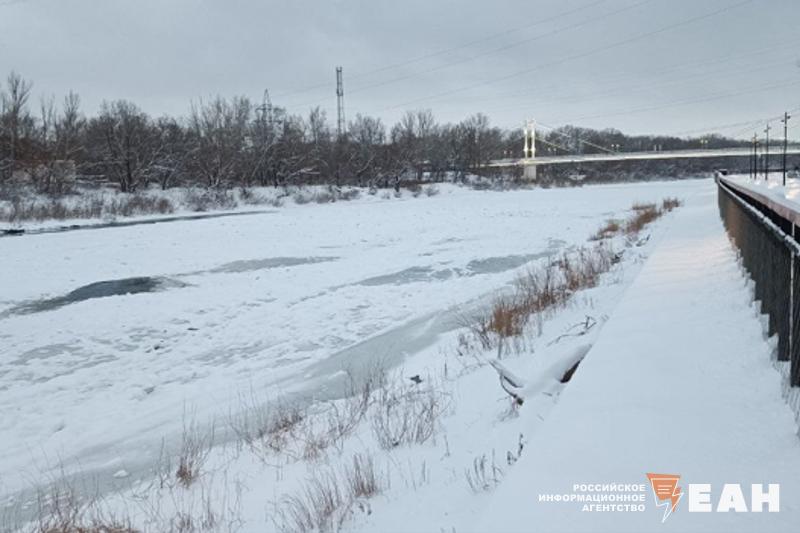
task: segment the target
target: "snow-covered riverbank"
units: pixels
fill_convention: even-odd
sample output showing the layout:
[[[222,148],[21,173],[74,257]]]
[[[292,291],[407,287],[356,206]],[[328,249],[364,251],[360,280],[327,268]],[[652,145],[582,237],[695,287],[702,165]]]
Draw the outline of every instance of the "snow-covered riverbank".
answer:
[[[158,459],[162,441],[178,447],[188,413],[201,424],[228,419],[243,406],[242,395],[270,401],[289,394],[309,399],[338,397],[342,370],[378,359],[390,367],[403,363],[408,374],[437,375],[458,342],[459,316],[485,305],[527,265],[582,243],[609,217],[624,217],[633,202],[659,201],[667,196],[708,198],[710,180],[495,193],[459,189],[431,197],[304,206],[261,215],[3,239],[0,277],[8,281],[0,298],[0,336],[3,342],[0,400],[5,417],[0,437],[6,446],[0,465],[0,490],[10,494],[57,473],[56,468],[98,474],[111,483],[135,481]],[[476,457],[494,450],[503,455],[519,440],[519,427],[499,423],[496,415],[506,407],[469,393],[471,380],[485,385],[489,398],[503,399],[490,368],[483,368],[459,383],[459,417],[446,433],[453,474],[450,482],[466,488],[462,470]],[[544,327],[552,336],[530,341],[546,354],[556,353],[541,346],[586,317],[609,314],[625,283],[611,283],[595,290]],[[440,439],[436,448],[408,452],[410,470],[445,453]],[[530,359],[530,365],[548,365],[561,356],[544,355]],[[618,281],[636,271],[635,256]],[[269,489],[276,499],[293,485]],[[472,432],[499,439],[469,441]],[[576,350],[582,347],[561,342],[557,350]],[[252,498],[265,498],[257,489]]]

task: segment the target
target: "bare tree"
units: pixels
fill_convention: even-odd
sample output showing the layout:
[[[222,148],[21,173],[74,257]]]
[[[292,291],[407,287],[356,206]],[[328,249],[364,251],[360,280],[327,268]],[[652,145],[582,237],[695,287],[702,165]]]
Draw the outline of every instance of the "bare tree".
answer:
[[[186,130],[174,119],[169,117],[162,117],[156,121],[155,127],[161,149],[158,153],[155,162],[153,174],[161,189],[165,190],[172,186],[175,182],[184,172],[186,151],[188,142]]]
[[[228,101],[220,96],[207,103],[201,103],[192,106],[189,121],[189,135],[190,147],[186,163],[189,170],[200,176],[208,187],[218,187],[234,183],[237,178],[249,179],[246,174],[253,175],[255,167],[245,165],[247,141],[249,141],[248,130],[252,109],[252,105],[248,99],[243,97],[236,97]]]
[[[91,121],[89,137],[97,152],[97,157],[106,175],[118,184],[121,192],[133,192],[141,185],[146,183],[153,175],[156,163],[161,151],[161,145],[158,133],[151,123],[148,116],[132,103],[120,100],[110,103],[104,103],[99,116]]]
[[[327,121],[327,113],[318,106],[309,111],[308,126],[306,130],[307,137],[309,162],[314,166],[314,170],[322,183],[331,178],[335,179],[338,185],[340,169],[339,165],[341,154],[338,139],[336,148],[333,146],[331,129]]]
[[[374,179],[381,177],[374,174],[380,174],[379,165],[379,159],[386,140],[386,131],[381,119],[357,114],[354,120],[350,122],[348,129],[348,138],[351,144],[350,148],[351,154],[350,165],[357,185],[362,186],[365,178],[372,174]]]
[[[29,99],[32,83],[23,79],[20,75],[13,71],[7,77],[7,89],[0,96],[0,121],[5,146],[3,152],[0,156],[0,161],[6,160],[4,164],[0,165],[6,178],[13,173],[16,162],[21,156],[20,140],[26,136],[26,132],[33,130],[33,120],[27,109],[27,103]]]
[[[55,131],[57,150],[57,158],[64,160],[74,160],[82,149],[81,140],[82,131],[85,125],[85,121],[80,112],[80,98],[77,93],[70,91],[64,98],[61,113],[55,124]]]

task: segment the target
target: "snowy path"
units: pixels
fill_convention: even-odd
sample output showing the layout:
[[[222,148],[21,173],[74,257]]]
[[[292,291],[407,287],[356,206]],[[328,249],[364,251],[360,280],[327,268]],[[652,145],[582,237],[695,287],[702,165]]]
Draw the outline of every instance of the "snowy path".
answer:
[[[558,404],[527,447],[526,453],[496,492],[482,520],[475,524],[475,530],[520,531],[796,531],[800,522],[800,441],[791,411],[781,396],[781,380],[770,359],[770,352],[748,290],[718,216],[714,189],[709,186],[707,193],[693,198],[676,216],[665,235],[615,311]],[[663,510],[654,506],[652,492],[648,484],[645,512],[582,512],[582,503],[539,502],[539,494],[570,494],[575,483],[647,483],[646,472],[679,474],[685,492],[689,483],[712,484],[711,500],[715,505],[723,483],[741,483],[749,506],[751,483],[781,483],[780,513],[688,513],[686,497],[679,502],[676,512],[662,525]]]

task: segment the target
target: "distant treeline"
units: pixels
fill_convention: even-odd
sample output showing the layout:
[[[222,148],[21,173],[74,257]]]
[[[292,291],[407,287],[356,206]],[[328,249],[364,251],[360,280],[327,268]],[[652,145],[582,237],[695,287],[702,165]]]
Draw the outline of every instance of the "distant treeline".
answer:
[[[379,118],[357,115],[347,125],[346,134],[339,136],[319,107],[310,110],[306,117],[289,113],[282,107],[256,103],[245,97],[217,98],[192,103],[185,117],[151,117],[132,102],[121,100],[104,103],[96,116],[86,116],[80,109],[80,96],[72,91],[58,101],[50,96],[31,103],[33,84],[13,71],[0,86],[0,184],[26,180],[42,193],[60,193],[77,177],[85,182],[112,183],[128,193],[157,182],[163,189],[178,185],[196,185],[219,188],[315,183],[390,186],[402,181],[436,181],[469,173],[486,174],[485,164],[494,159],[523,156],[523,129],[509,130],[491,126],[487,116],[478,112],[456,124],[439,124],[430,110],[410,111],[389,128]],[[660,150],[741,146],[747,143],[718,136],[687,139],[662,136],[628,136],[611,129],[601,131],[569,126],[537,134],[537,154],[590,153],[609,149],[621,151]]]

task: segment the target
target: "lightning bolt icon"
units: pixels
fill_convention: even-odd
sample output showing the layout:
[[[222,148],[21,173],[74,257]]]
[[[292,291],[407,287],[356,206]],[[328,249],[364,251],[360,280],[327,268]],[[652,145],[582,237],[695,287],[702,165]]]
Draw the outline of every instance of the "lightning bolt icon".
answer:
[[[680,487],[677,485],[680,475],[647,473],[647,477],[652,485],[655,502],[657,507],[665,507],[664,515],[662,519],[663,524],[666,520],[675,509],[679,501],[683,494]]]

